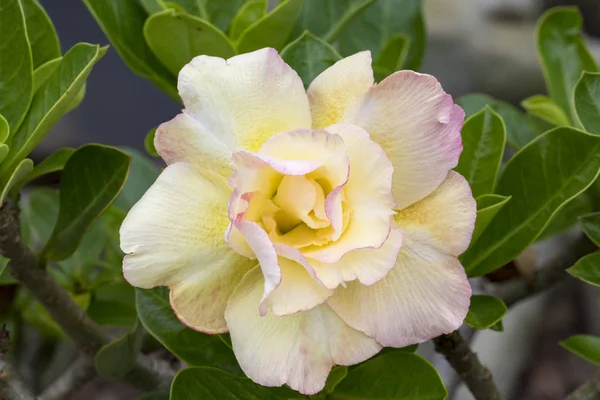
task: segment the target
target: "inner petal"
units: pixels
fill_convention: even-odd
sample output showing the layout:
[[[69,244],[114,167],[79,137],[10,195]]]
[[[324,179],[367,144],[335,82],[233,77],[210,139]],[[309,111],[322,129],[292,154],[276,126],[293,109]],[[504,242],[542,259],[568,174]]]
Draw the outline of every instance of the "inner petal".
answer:
[[[311,228],[316,229],[328,226],[330,222],[327,218],[318,218],[315,211],[318,202],[323,204],[323,215],[324,213],[324,197],[322,189],[318,190],[319,185],[309,179],[305,176],[294,176],[288,175],[283,177],[276,194],[273,199],[274,203],[287,213],[291,214]]]

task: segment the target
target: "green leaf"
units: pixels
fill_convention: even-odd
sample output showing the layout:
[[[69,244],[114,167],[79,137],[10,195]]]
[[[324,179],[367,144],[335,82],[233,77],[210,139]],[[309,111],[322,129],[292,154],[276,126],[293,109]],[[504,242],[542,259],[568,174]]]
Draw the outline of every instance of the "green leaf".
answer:
[[[149,47],[156,56],[173,74],[177,74],[180,70],[196,56],[203,54],[224,58],[228,58],[234,55],[233,47],[226,36],[214,26],[203,20],[185,13],[178,13],[171,9],[151,15],[144,24],[144,35]]]
[[[573,90],[583,71],[596,72],[598,68],[594,59],[590,53],[580,33],[582,25],[582,19],[577,7],[556,7],[545,12],[539,20],[537,25],[536,36],[538,51],[538,55],[548,92],[551,98],[565,113],[571,123],[575,123],[577,119],[573,105]]]
[[[34,180],[42,176],[55,172],[61,171],[66,163],[70,157],[75,151],[75,149],[69,147],[65,147],[58,150],[54,153],[35,166],[31,172],[24,178],[23,184]]]
[[[530,114],[555,126],[567,126],[571,125],[569,118],[563,109],[551,99],[542,95],[535,95],[525,99],[521,102],[521,106]]]
[[[458,98],[456,102],[465,110],[467,118],[478,112],[484,107],[488,105],[501,116],[504,122],[506,129],[507,142],[513,149],[518,150],[547,130],[551,127],[546,123],[523,113],[515,107],[508,103],[497,100],[485,94],[471,94]]]
[[[35,148],[53,126],[66,112],[75,97],[84,84],[94,65],[106,52],[106,48],[84,43],[79,43],[69,50],[64,56],[62,61],[52,74],[35,95],[27,116],[17,132],[11,137],[8,144],[11,150],[7,158],[0,169],[0,175],[4,175],[8,170],[19,162]]]
[[[235,45],[238,53],[245,53],[266,47],[271,47],[281,51],[284,46],[291,33],[295,23],[299,16],[302,9],[303,0],[284,0],[277,7],[250,26],[244,31]]]
[[[563,341],[559,342],[562,347],[583,359],[593,364],[600,366],[600,337],[589,335],[574,335]]]
[[[136,400],[169,400],[169,393],[165,392],[156,391],[152,392],[151,392],[140,395]]]
[[[201,17],[210,21],[214,25],[224,32],[228,31],[232,21],[237,12],[247,0],[196,0],[201,9]],[[195,1],[193,0],[177,0],[178,2],[187,1]]]
[[[493,193],[495,186],[503,155],[506,141],[506,135],[504,123],[501,117],[487,105],[484,109],[468,118],[465,122],[461,131],[463,148],[456,171],[465,177],[471,187],[474,198],[486,194]]]
[[[342,382],[338,384],[334,392],[327,398],[334,400],[354,400],[358,399],[371,400],[442,400],[446,398],[447,392],[437,371],[429,362],[420,356],[409,352],[394,352],[370,360],[353,369]]]
[[[331,371],[328,377],[324,388],[321,393],[324,399],[327,395],[333,392],[339,383],[347,376],[348,372],[348,366],[335,366]]]
[[[288,44],[281,53],[282,58],[298,73],[306,88],[311,83],[316,76],[342,58],[332,46],[306,31],[296,40]]]
[[[83,0],[86,5],[104,32],[123,60],[131,70],[137,74],[150,80],[168,95],[177,101],[181,102],[176,87],[176,78],[155,56],[146,43],[143,33],[143,28],[147,15],[136,0]]]
[[[275,400],[277,397],[270,393],[270,389],[261,386],[253,382],[249,378],[235,376],[218,369],[206,367],[198,367],[182,369],[176,376],[171,385],[170,400],[188,400],[207,399],[230,400]]]
[[[339,36],[339,51],[344,56],[348,56],[362,50],[370,50],[374,59],[377,59],[381,51],[388,42],[392,36],[400,34],[410,38],[410,47],[403,67],[407,69],[418,70],[423,57],[426,39],[424,19],[420,0],[378,0],[350,22]]]
[[[575,198],[568,203],[554,215],[540,236],[535,241],[541,241],[547,239],[565,231],[576,224],[580,216],[587,214],[593,211],[594,206],[591,196],[589,195],[590,189]]]
[[[11,132],[17,129],[23,120],[31,103],[33,80],[33,68],[32,55],[27,36],[24,16],[20,0],[0,0],[0,48],[0,75],[2,79],[2,85],[0,85],[0,113],[9,124]]]
[[[198,332],[184,326],[174,314],[170,306],[168,288],[159,287],[150,290],[136,289],[136,304],[139,317],[148,332],[160,342],[171,352],[190,365],[197,366],[214,366],[235,373],[240,373],[240,369],[233,353],[217,335],[209,335]]]
[[[5,274],[6,268],[7,267],[10,260],[0,255],[0,276],[2,276]]]
[[[154,140],[157,128],[155,127],[155,128],[151,129],[146,136],[144,142],[145,149],[148,154],[153,157],[158,157],[160,156],[156,149],[154,145]]]
[[[497,297],[485,295],[473,295],[471,298],[471,302],[469,310],[465,320],[466,324],[473,328],[481,330],[490,328],[502,320],[507,311],[507,308],[503,301]]]
[[[142,153],[132,148],[122,148],[122,150],[131,156],[131,163],[129,175],[125,185],[119,196],[115,201],[115,205],[123,210],[128,211],[142,196],[155,181],[160,173],[160,171],[154,162]]]
[[[266,0],[249,0],[239,9],[231,24],[230,32],[229,35],[232,40],[237,40],[246,29],[265,15],[267,11],[268,1]]]
[[[74,152],[67,162],[61,175],[60,194],[60,207],[59,216],[52,235],[43,251],[43,256],[49,260],[59,261],[68,258],[77,248],[85,231],[110,205],[122,189],[127,177],[130,158],[127,154],[114,148],[101,145],[90,144],[83,146]]]
[[[304,0],[303,10],[294,30],[292,36],[296,37],[306,30],[321,38],[329,42],[333,42],[349,23],[373,4],[377,0]]]
[[[36,93],[42,85],[46,82],[62,61],[62,56],[57,58],[50,60],[35,69],[33,73],[33,93]]]
[[[499,321],[488,329],[498,332],[503,332],[504,330],[503,324],[503,320],[499,320]]]
[[[477,213],[476,220],[471,242],[474,243],[485,230],[499,211],[511,198],[510,196],[504,196],[491,194],[487,194],[476,198],[477,206]]]
[[[133,368],[142,345],[144,334],[144,328],[137,320],[132,331],[100,348],[95,356],[94,363],[96,371],[101,378],[111,381],[124,379]]]
[[[376,79],[378,82],[394,72],[402,68],[408,54],[408,50],[410,47],[410,38],[405,35],[393,35],[383,47],[377,59],[373,62],[373,67]]]
[[[0,163],[5,159],[8,154],[9,151],[9,147],[5,144],[0,144]]]
[[[600,248],[600,212],[596,212],[586,215],[585,215],[580,218],[582,225],[584,231],[590,240],[594,242]]]
[[[1,114],[0,117],[0,143],[3,143],[8,139],[10,131],[10,128],[7,121],[6,120]],[[4,158],[3,156],[2,159]]]
[[[140,0],[140,2],[146,13],[150,15],[164,10],[165,8],[161,3],[162,0]]]
[[[574,265],[566,270],[570,274],[575,277],[585,282],[596,286],[600,286],[600,253],[594,253],[585,256],[577,261]]]
[[[91,303],[87,311],[88,315],[97,323],[101,325],[114,326],[132,326],[137,317],[137,312],[135,306],[135,289],[125,282],[116,282],[103,285],[93,291]]]
[[[57,58],[61,56],[61,52],[60,43],[53,24],[49,17],[37,0],[21,0],[23,8],[28,37],[30,44],[34,69],[49,61]]]
[[[600,134],[600,73],[596,73],[584,72],[575,86],[574,97],[574,102],[577,119],[586,131],[593,133]]]
[[[483,275],[502,266],[516,257],[538,237],[555,214],[571,200],[586,190],[595,180],[600,169],[600,136],[595,136],[572,128],[563,127],[551,130],[536,139],[516,154],[506,165],[497,185],[497,194],[512,196],[511,201],[502,208],[479,238],[462,257],[463,264],[470,276]]]
[[[10,176],[8,180],[5,184],[0,195],[0,205],[2,205],[9,195],[16,197],[17,192],[20,188],[19,184],[33,169],[33,161],[30,159],[24,159],[18,164]]]
[[[50,237],[58,216],[59,204],[59,195],[58,190],[52,189],[45,187],[37,187],[30,191],[27,196],[21,196],[19,204],[21,211],[21,230],[25,243],[37,252],[42,249]]]
[[[84,82],[84,84],[73,99],[67,108],[66,112],[64,113],[68,113],[79,106],[84,99],[85,98],[86,90],[86,86],[87,86]]]

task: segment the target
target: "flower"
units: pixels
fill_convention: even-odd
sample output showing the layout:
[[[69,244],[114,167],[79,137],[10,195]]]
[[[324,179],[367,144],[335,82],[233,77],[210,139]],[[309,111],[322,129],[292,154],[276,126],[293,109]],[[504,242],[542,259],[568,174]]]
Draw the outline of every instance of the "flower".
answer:
[[[211,334],[230,332],[235,354],[244,372],[257,383],[268,386],[288,385],[306,395],[321,391],[332,365],[354,365],[371,357],[384,346],[405,347],[457,329],[468,311],[471,288],[457,256],[469,246],[477,209],[466,179],[453,171],[462,150],[460,131],[465,115],[434,77],[409,71],[397,72],[375,85],[369,51],[344,58],[318,76],[305,92],[301,79],[271,48],[226,59],[204,56],[195,57],[179,74],[178,88],[186,110],[158,128],[154,145],[168,166],[125,219],[120,230],[124,277],[135,287],[169,286],[171,306],[181,321],[193,329]]]

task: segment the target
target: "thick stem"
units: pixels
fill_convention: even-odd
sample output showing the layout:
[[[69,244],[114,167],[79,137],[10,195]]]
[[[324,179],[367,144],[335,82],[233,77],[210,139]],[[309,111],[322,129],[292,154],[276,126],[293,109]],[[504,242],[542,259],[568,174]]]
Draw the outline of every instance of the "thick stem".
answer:
[[[96,372],[94,366],[93,359],[88,356],[81,356],[59,377],[38,396],[37,400],[60,400],[68,398],[96,376]]]
[[[595,375],[568,396],[565,400],[600,400],[600,370]]]
[[[442,354],[463,380],[476,400],[501,400],[501,397],[490,372],[486,367],[481,364],[476,354],[472,352],[468,345],[457,330],[447,335],[440,336],[434,339],[435,348],[438,353]]]
[[[36,400],[30,391],[17,372],[9,363],[4,360],[0,360],[0,392],[3,399],[10,400]]]

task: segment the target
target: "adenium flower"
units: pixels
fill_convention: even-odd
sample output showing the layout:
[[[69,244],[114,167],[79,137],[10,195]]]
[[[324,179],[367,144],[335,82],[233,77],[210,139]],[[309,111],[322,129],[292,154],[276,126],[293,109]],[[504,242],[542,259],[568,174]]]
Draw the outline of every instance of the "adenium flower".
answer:
[[[374,356],[383,346],[402,347],[424,341],[459,328],[468,310],[471,288],[457,256],[469,246],[477,209],[466,179],[453,171],[462,150],[460,131],[465,115],[434,77],[409,71],[396,72],[378,84],[374,82],[369,51],[344,58],[318,76],[305,91],[301,79],[272,48],[224,59],[199,55],[180,71],[178,89],[186,109],[172,120],[158,127],[154,145],[168,166],[126,217],[120,231],[124,277],[135,287],[169,286],[171,306],[180,320],[190,328],[210,334],[229,333],[240,367],[255,382],[268,386],[288,385],[306,395],[320,392],[333,365],[353,365]]]

